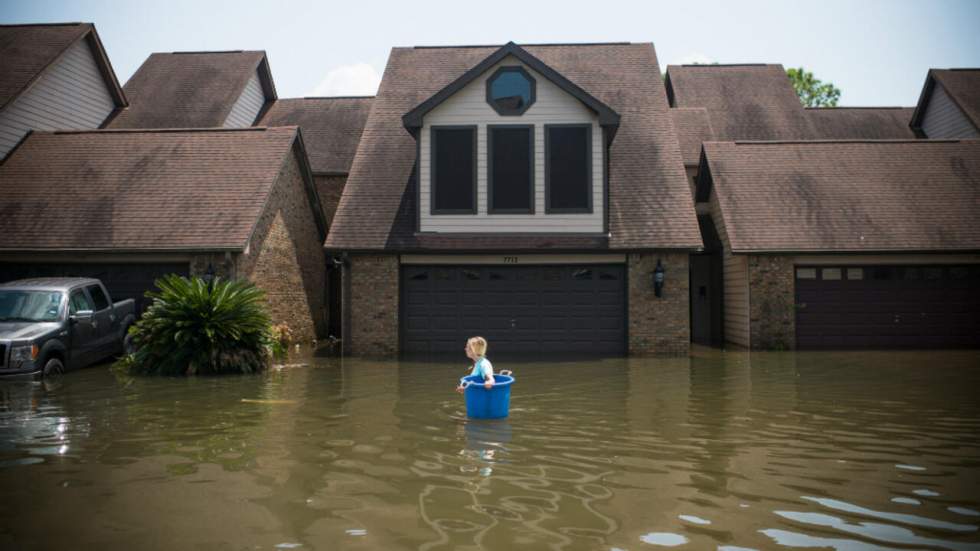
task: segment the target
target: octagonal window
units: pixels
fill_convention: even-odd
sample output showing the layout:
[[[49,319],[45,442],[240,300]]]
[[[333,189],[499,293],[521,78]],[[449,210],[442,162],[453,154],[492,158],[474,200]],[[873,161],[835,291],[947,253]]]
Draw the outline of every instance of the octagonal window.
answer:
[[[521,67],[500,67],[487,81],[487,101],[498,114],[506,116],[515,116],[523,114],[535,101],[535,80]]]

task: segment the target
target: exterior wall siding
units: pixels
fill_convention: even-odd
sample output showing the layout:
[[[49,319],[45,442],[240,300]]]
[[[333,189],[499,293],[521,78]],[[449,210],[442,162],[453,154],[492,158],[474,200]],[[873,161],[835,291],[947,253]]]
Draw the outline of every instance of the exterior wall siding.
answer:
[[[257,71],[249,80],[241,95],[233,106],[231,111],[223,125],[226,128],[239,128],[252,126],[265,103],[265,96],[261,86]]]
[[[922,120],[922,129],[928,138],[937,139],[972,138],[980,138],[980,133],[956,104],[952,100],[941,84],[937,82],[934,86]]]
[[[346,296],[343,301],[346,310],[343,314],[348,325],[344,330],[346,352],[356,356],[392,356],[399,353],[399,260],[397,255],[355,255],[350,257],[350,265],[344,270],[344,287]]]
[[[583,104],[540,75],[510,56],[472,82],[426,115],[420,137],[420,230],[430,232],[560,232],[599,233],[603,231],[603,134],[596,115]],[[531,124],[535,125],[534,142],[535,171],[534,178],[535,214],[502,214],[488,215],[487,154],[487,124]],[[545,124],[566,124],[570,123],[588,123],[592,125],[592,214],[545,214]],[[477,215],[431,215],[431,129],[432,125],[477,125]],[[499,66],[523,66],[536,81],[536,101],[522,116],[500,116],[486,102],[486,81]]]
[[[744,347],[750,347],[750,330],[748,259],[745,255],[732,255],[730,243],[716,194],[712,191],[708,210],[713,220],[722,244],[723,280],[723,332],[725,341]]]
[[[629,254],[628,259],[628,354],[637,356],[652,355],[683,356],[690,352],[689,277],[689,257],[687,253],[666,252],[655,253]],[[665,269],[665,282],[661,298],[655,296],[651,275],[659,259]]]
[[[750,296],[750,344],[752,349],[765,350],[790,350],[795,348],[795,279],[793,258],[786,256],[770,256],[752,255],[747,258]]]
[[[326,301],[326,261],[318,231],[309,202],[301,170],[295,155],[290,154],[279,175],[246,252],[238,258],[237,274],[250,280],[265,291],[270,313],[274,323],[287,323],[299,341],[310,341],[327,335]]]
[[[70,47],[28,90],[0,112],[0,159],[5,158],[7,154],[30,130],[87,129],[98,128],[116,107],[87,39],[82,39]]]

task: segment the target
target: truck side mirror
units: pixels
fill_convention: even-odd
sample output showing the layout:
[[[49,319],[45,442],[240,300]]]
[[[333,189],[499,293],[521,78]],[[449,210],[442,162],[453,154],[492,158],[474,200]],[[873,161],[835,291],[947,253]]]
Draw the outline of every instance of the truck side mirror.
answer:
[[[81,322],[88,323],[92,322],[94,312],[91,310],[82,310],[70,315],[70,320],[73,324]]]

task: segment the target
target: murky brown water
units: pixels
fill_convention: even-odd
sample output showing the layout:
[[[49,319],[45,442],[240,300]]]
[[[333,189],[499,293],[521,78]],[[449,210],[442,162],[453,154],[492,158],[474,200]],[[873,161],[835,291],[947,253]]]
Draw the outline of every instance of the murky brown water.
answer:
[[[0,549],[650,549],[677,544],[693,549],[837,548],[842,549],[980,549],[980,353],[723,353],[700,349],[689,359],[626,359],[526,365],[496,362],[516,374],[509,420],[493,422],[467,422],[461,398],[451,391],[464,365],[317,359],[308,367],[281,369],[263,376],[189,379],[128,379],[115,376],[103,366],[67,375],[58,384],[0,383]]]

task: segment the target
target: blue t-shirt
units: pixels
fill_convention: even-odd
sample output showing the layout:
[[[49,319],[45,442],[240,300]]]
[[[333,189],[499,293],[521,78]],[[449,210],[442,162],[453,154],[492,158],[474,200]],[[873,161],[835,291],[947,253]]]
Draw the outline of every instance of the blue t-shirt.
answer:
[[[471,375],[479,375],[484,380],[490,379],[489,380],[493,381],[493,367],[490,361],[484,357],[480,357],[474,364]]]

